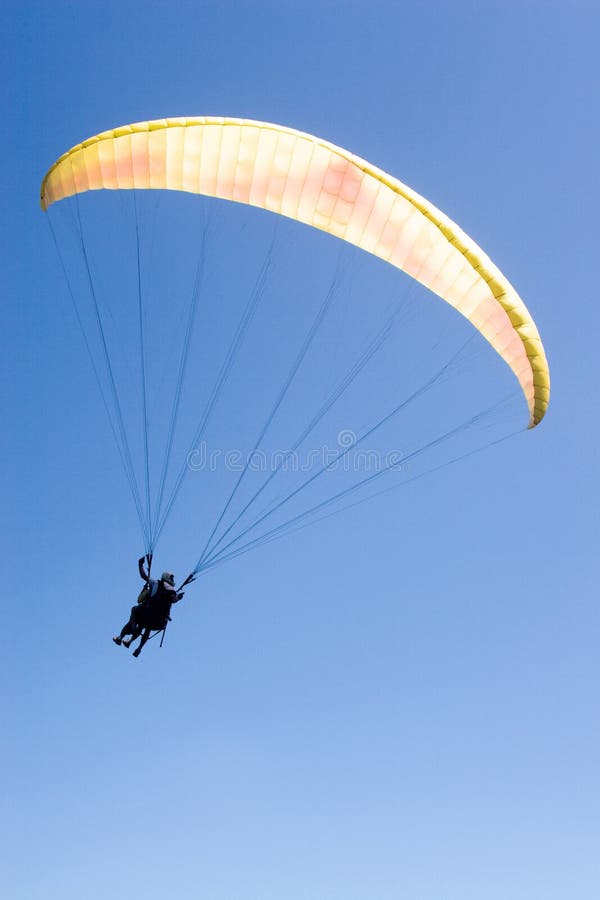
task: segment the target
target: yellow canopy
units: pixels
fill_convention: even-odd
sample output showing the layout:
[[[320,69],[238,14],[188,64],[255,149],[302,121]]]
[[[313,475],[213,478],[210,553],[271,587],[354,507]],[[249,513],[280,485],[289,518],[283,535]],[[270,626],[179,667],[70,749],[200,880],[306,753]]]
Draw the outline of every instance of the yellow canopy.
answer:
[[[297,220],[337,236],[403,270],[452,305],[476,327],[512,369],[520,383],[530,411],[530,428],[541,422],[549,402],[550,377],[545,354],[537,328],[519,295],[480,247],[436,207],[396,179],[349,152],[314,136],[276,125],[241,119],[203,117],[166,119],[134,124],[96,135],[78,145],[59,158],[46,175],[41,185],[41,208],[74,194],[96,189],[170,189],[211,196],[256,206]]]

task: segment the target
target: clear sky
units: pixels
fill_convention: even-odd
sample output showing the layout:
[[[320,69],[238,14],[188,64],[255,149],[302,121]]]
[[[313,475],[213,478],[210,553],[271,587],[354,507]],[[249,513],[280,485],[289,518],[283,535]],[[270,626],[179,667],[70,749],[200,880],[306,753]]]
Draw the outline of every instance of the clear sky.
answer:
[[[1,683],[0,891],[12,900],[178,897],[217,900],[550,900],[598,898],[600,888],[600,760],[598,617],[599,455],[597,348],[600,326],[595,265],[598,253],[598,12],[592,2],[170,2],[5,2],[0,13],[3,141],[2,190],[2,548],[4,583]],[[160,651],[153,641],[137,661],[111,642],[139,589],[140,536],[38,197],[41,178],[58,155],[92,134],[135,120],[194,115],[240,116],[290,125],[340,144],[400,178],[440,206],[485,248],[519,290],[538,324],[549,358],[554,393],[542,426],[216,569],[187,592]],[[193,492],[172,518],[156,563],[185,575],[211,526]],[[252,280],[252,253],[241,218],[227,248],[228,214],[219,212],[211,246],[212,282],[226,310],[231,270]],[[283,268],[299,247],[300,269],[291,289],[321,302],[312,286],[313,268],[326,287],[337,257],[325,240],[310,247],[287,225],[277,237]],[[379,298],[390,278],[353,256],[345,271],[353,310],[376,277]],[[240,374],[229,399],[251,415],[254,390]],[[476,379],[492,362],[495,390],[515,386],[490,355],[475,361]],[[275,318],[265,358],[274,368],[282,341]],[[384,358],[378,384],[394,393],[392,360]],[[325,367],[342,352],[329,337],[320,347]],[[446,314],[439,303],[427,305],[426,324]],[[262,217],[263,252],[272,232]]]

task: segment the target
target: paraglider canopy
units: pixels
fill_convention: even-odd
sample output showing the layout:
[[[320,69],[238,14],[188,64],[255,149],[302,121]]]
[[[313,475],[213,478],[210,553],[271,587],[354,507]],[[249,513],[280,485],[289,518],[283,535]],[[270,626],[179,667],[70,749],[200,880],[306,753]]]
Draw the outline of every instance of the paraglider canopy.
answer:
[[[451,304],[475,326],[511,368],[519,381],[529,409],[529,427],[541,422],[549,402],[549,370],[538,330],[526,307],[514,288],[478,245],[434,205],[396,179],[340,147],[304,133],[268,123],[239,119],[202,117],[165,119],[139,123],[100,133],[69,150],[51,167],[41,186],[42,209],[63,198],[94,189],[167,189],[207,195],[260,207],[329,232],[400,268]]]

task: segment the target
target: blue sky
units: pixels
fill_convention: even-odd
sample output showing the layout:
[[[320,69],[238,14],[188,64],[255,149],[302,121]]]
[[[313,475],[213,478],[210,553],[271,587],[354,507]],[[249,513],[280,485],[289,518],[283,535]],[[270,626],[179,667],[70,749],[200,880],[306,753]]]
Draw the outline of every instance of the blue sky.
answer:
[[[92,3],[4,3],[3,8],[3,247],[2,456],[5,598],[2,662],[2,894],[15,900],[161,896],[218,900],[361,900],[597,897],[600,880],[597,557],[599,493],[596,348],[600,321],[593,264],[597,254],[597,12],[591,3]],[[128,122],[177,115],[232,115],[287,124],[339,143],[392,173],[435,202],[481,244],[515,284],[538,324],[550,361],[553,389],[549,413],[539,428],[225,565],[195,585],[179,608],[162,651],[151,643],[138,662],[110,642],[140,587],[135,568],[141,539],[38,198],[40,180],[57,155],[91,134]],[[184,573],[209,526],[195,482],[159,548],[158,563]],[[253,250],[243,218],[233,224],[234,248],[220,244],[231,223],[221,211],[210,250],[212,287],[227,301],[231,269],[251,283]],[[293,288],[319,300],[311,278],[326,286],[337,257],[328,243],[314,243],[314,269],[301,272],[309,241],[286,226],[278,237],[282,262],[301,267]],[[382,307],[394,296],[386,275],[352,257],[345,270],[353,310],[375,282]],[[499,392],[511,381],[485,353],[471,370]],[[229,399],[245,410],[253,393],[241,373]],[[384,356],[378,383],[393,393],[394,361]],[[442,304],[430,304],[420,324],[427,329]],[[272,226],[263,219],[257,227],[264,251]],[[356,422],[370,407],[366,388]]]

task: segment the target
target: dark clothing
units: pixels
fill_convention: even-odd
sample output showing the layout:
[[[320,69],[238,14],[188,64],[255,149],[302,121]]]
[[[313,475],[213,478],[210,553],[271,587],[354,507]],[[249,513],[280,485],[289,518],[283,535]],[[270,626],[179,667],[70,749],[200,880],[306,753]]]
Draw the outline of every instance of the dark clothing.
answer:
[[[141,649],[150,636],[151,631],[164,631],[170,619],[171,605],[181,599],[183,592],[178,592],[168,583],[162,580],[152,580],[145,568],[146,558],[151,564],[151,557],[142,557],[138,562],[139,575],[146,584],[139,597],[137,605],[132,607],[129,620],[122,628],[119,639],[114,639],[116,643],[120,643],[127,635],[131,635],[131,639],[126,646],[142,634],[142,639],[134,655],[138,656]]]
[[[165,628],[170,618],[171,605],[181,599],[177,592],[163,581],[153,581],[147,580],[147,590],[143,591],[137,605],[132,607],[129,620],[124,626],[120,635],[121,639],[127,635],[134,635],[133,640],[145,629],[152,631],[160,631]],[[140,571],[144,568],[140,564]]]
[[[150,596],[144,601],[132,607],[129,620],[123,628],[121,634],[121,638],[128,634],[137,635],[145,628],[158,631],[164,629],[170,618],[171,603],[176,602],[177,596],[173,591],[160,590],[163,582],[159,582],[157,590],[154,596]]]
[[[164,627],[168,621],[172,604],[178,600],[175,590],[167,590],[164,582],[158,581],[156,591],[150,594],[148,598],[143,604],[144,610],[144,616],[152,629],[160,629]]]
[[[123,627],[120,633],[120,639],[123,640],[127,635],[131,635],[133,640],[139,635],[145,626],[142,620],[143,606],[141,603],[131,608],[130,618]]]

